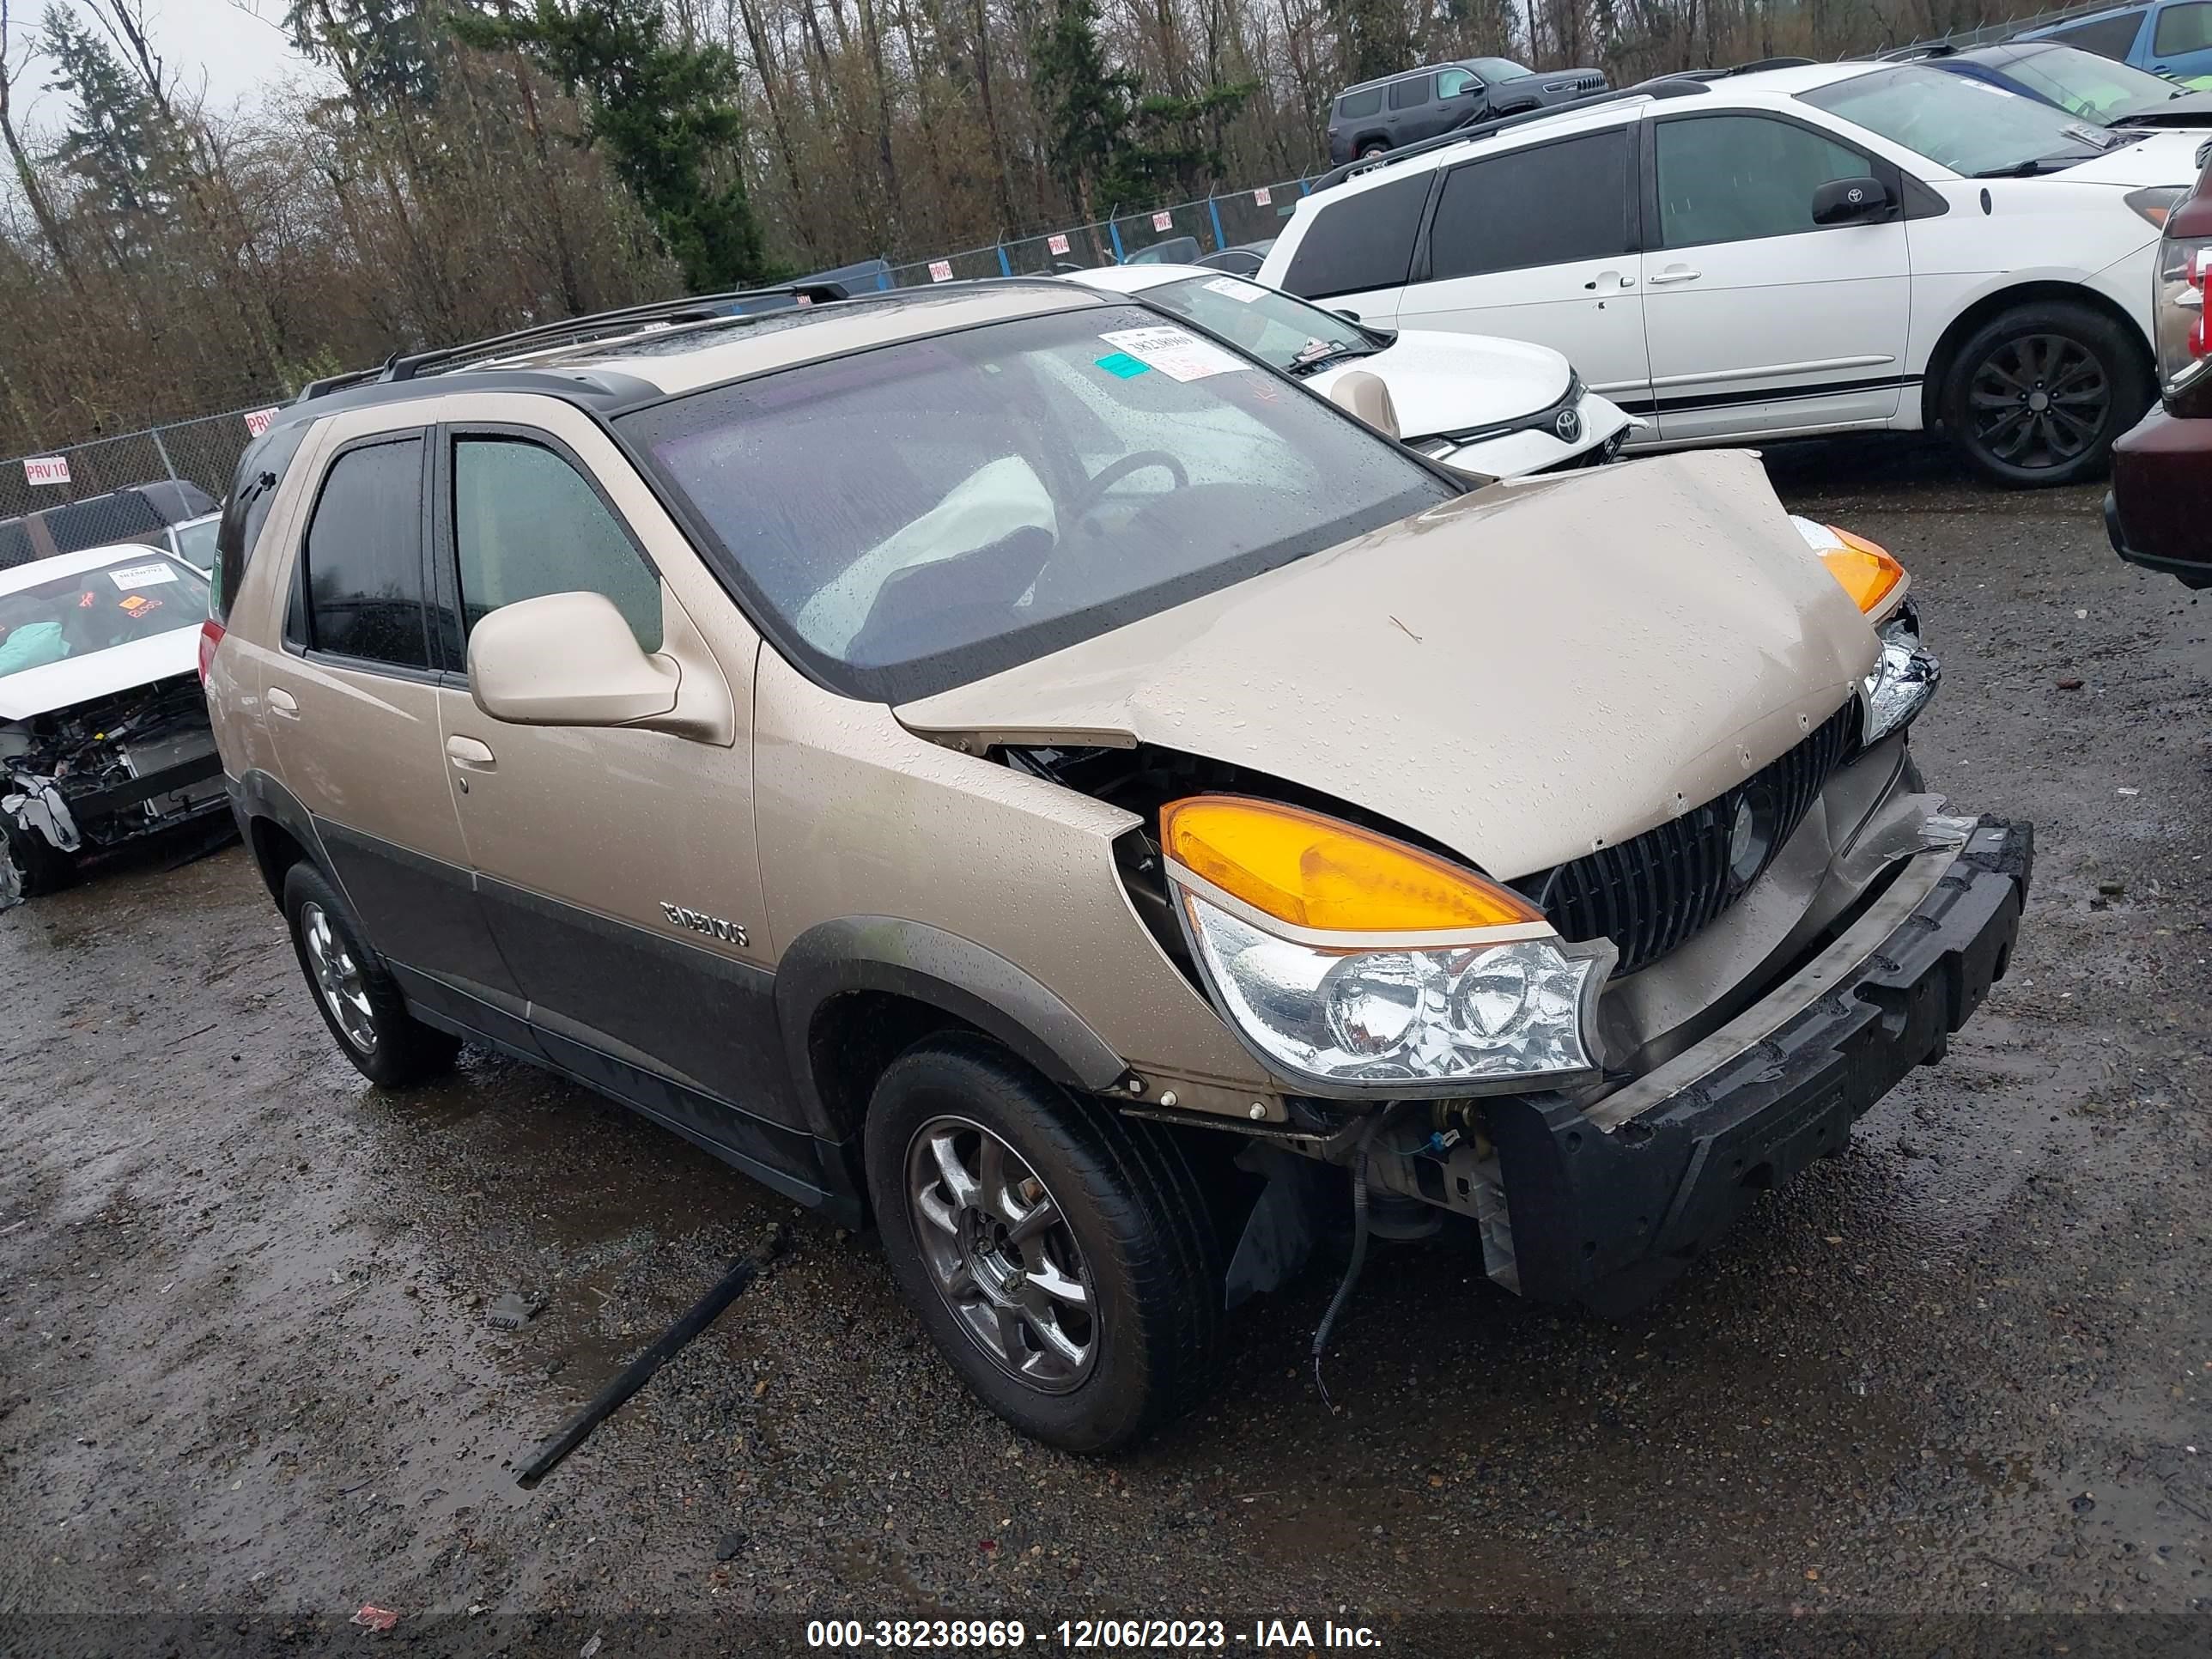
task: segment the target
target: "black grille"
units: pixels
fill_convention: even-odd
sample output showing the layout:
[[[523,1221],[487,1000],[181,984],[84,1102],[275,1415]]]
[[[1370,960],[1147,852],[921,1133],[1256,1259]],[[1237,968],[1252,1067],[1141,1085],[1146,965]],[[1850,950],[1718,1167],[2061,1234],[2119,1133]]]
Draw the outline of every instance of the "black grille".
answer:
[[[1625,974],[1650,964],[1683,945],[1725,912],[1795,832],[1832,771],[1855,743],[1861,715],[1855,698],[1781,757],[1722,795],[1624,843],[1599,850],[1517,884],[1541,903],[1562,937],[1570,941],[1609,937],[1620,950],[1616,973]],[[1730,842],[1740,805],[1748,799],[1766,828],[1766,850],[1754,870],[1732,872]]]

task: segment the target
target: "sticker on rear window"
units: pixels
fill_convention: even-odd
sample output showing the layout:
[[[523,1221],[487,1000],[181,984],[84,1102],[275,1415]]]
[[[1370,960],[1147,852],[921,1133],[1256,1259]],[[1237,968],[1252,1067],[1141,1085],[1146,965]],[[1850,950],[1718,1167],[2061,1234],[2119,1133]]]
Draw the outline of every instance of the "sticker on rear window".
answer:
[[[1148,371],[1148,365],[1127,353],[1118,351],[1095,360],[1096,366],[1117,378],[1132,379]]]
[[[1218,277],[1206,282],[1203,285],[1205,289],[1243,303],[1252,303],[1260,297],[1264,290],[1254,285],[1227,277]]]
[[[1252,367],[1249,363],[1182,329],[1164,325],[1113,331],[1098,337],[1124,354],[1177,381],[1187,382]]]
[[[173,582],[177,580],[175,569],[165,562],[156,562],[116,569],[108,573],[117,589],[126,592],[134,588]]]

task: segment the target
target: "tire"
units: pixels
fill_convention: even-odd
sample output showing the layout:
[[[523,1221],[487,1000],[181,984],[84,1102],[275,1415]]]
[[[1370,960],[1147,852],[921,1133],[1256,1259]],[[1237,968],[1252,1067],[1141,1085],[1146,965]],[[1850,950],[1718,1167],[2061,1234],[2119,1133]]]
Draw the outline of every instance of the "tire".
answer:
[[[1355,158],[1363,161],[1372,159],[1388,153],[1389,146],[1378,141],[1372,141],[1358,148]]]
[[[308,991],[338,1048],[366,1078],[384,1087],[399,1088],[428,1080],[451,1070],[459,1046],[459,1038],[425,1025],[409,1014],[398,988],[374,953],[367,949],[358,924],[332,884],[312,865],[303,861],[290,866],[283,885],[283,908]]]
[[[9,817],[0,817],[0,910],[18,902],[50,894],[69,884],[76,874],[73,856],[53,847],[41,834],[23,828]]]
[[[1950,361],[1939,411],[1954,444],[1970,465],[1999,484],[2014,489],[2075,483],[2104,472],[2113,441],[2133,425],[2148,407],[2154,390],[2142,344],[2126,326],[2085,306],[2062,301],[2020,305],[1992,319],[1965,340]]]
[[[1102,1455],[1131,1445],[1190,1407],[1210,1391],[1219,1358],[1224,1264],[1205,1193],[1182,1147],[1165,1132],[1078,1101],[986,1039],[961,1036],[930,1039],[896,1060],[876,1085],[866,1127],[865,1162],[872,1204],[893,1274],[939,1349],[979,1400],[1024,1435],[1072,1453]],[[988,1138],[1000,1144],[1000,1178],[994,1184],[983,1157]],[[957,1163],[969,1184],[965,1200],[952,1185],[943,1152]],[[1009,1235],[1007,1223],[1042,1227],[1025,1238]]]

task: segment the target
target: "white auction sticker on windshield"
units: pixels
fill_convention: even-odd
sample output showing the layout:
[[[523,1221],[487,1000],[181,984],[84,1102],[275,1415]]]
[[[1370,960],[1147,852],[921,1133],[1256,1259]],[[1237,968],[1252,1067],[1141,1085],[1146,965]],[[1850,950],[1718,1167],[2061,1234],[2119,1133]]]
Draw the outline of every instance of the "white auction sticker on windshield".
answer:
[[[1176,380],[1185,382],[1251,368],[1249,363],[1196,336],[1169,325],[1112,331],[1098,337],[1126,355]]]
[[[1206,281],[1203,288],[1243,303],[1254,303],[1265,291],[1255,285],[1241,282],[1231,277],[1218,277]]]
[[[173,582],[178,580],[174,568],[165,562],[156,562],[112,570],[108,574],[118,590],[126,592],[145,586]]]

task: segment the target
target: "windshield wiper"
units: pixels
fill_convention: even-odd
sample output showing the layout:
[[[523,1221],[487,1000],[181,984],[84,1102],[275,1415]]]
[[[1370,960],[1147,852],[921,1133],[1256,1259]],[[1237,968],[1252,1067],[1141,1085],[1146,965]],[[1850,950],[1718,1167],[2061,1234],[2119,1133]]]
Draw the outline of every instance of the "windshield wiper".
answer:
[[[1374,355],[1381,349],[1372,344],[1331,341],[1316,343],[1297,354],[1286,371],[1294,375],[1304,376],[1338,361]]]
[[[1971,176],[1979,179],[2034,176],[2049,172],[2056,172],[2094,158],[2094,155],[2061,155],[2029,159],[2006,167],[1978,172]]]

